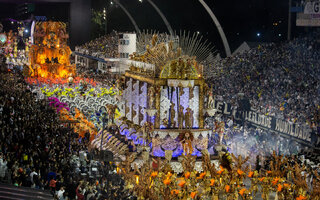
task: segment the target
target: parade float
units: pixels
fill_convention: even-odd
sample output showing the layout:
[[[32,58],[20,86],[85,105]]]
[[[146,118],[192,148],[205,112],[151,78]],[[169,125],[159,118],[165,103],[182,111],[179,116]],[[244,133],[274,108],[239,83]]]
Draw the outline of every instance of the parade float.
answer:
[[[30,38],[23,38],[23,33],[10,31],[6,33],[1,31],[1,27],[2,25],[0,23],[0,54],[4,56],[6,59],[6,63],[8,67],[9,71],[10,70],[15,66],[22,68],[24,67],[22,66],[27,66],[29,63],[28,56],[29,58],[29,49],[31,45]],[[24,49],[18,49],[18,43],[24,43],[25,47]],[[20,27],[17,29],[20,30]]]
[[[57,78],[67,78],[70,76],[74,76],[76,72],[76,66],[70,64],[70,56],[72,52],[67,44],[67,41],[69,37],[66,31],[66,24],[62,22],[55,22],[50,21],[46,22],[37,22],[35,26],[34,37],[34,43],[31,47],[29,53],[30,67],[29,65],[30,76],[35,77],[41,77],[46,78],[50,77]]]
[[[124,77],[125,88],[123,92],[123,98],[125,102],[125,106],[124,127],[121,127],[123,134],[131,136],[137,134],[136,138],[141,138],[143,146],[154,156],[164,157],[167,150],[173,151],[172,156],[175,157],[185,154],[189,154],[201,156],[201,150],[208,148],[208,138],[211,134],[210,130],[204,129],[204,96],[206,85],[202,75],[202,65],[199,64],[194,57],[183,55],[181,48],[173,48],[172,42],[166,43],[157,43],[157,35],[153,36],[151,44],[146,47],[146,52],[139,55],[134,53],[131,58],[132,62],[129,70],[125,72]],[[135,124],[137,127],[125,128],[126,124]],[[139,137],[139,132],[143,134]]]

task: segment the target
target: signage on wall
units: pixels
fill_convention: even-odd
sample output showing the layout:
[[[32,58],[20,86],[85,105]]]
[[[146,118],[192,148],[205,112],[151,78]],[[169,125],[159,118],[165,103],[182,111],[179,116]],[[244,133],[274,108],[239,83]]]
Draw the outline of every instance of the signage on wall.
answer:
[[[250,111],[240,111],[234,108],[230,104],[220,101],[214,100],[214,108],[218,110],[216,111],[221,114],[232,116],[234,117],[235,121],[242,122],[247,122],[251,126],[257,127],[262,129],[267,130],[289,136],[308,143],[312,142],[314,143],[318,141],[312,141],[312,133],[311,129],[307,126],[295,123],[293,123],[271,116],[264,115],[252,110]]]

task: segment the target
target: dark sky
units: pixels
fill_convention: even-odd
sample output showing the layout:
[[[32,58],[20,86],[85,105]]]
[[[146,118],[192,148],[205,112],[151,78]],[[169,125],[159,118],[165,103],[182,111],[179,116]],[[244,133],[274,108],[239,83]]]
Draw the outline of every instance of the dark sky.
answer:
[[[287,31],[288,5],[288,0],[231,0],[227,1],[223,0],[206,0],[207,4],[211,7],[223,28],[230,45],[232,51],[236,49],[243,41],[281,41],[286,39]],[[194,32],[198,31],[215,46],[217,50],[223,53],[224,51],[220,37],[216,28],[210,17],[202,6],[198,0],[152,0],[162,11],[170,23],[173,29],[177,31],[184,30]],[[137,0],[119,0],[125,6],[135,19],[140,29],[150,29],[162,31],[167,31],[166,27],[160,17],[149,3],[145,0],[141,3]],[[108,30],[130,31],[134,31],[134,28],[126,14],[118,7],[110,4],[110,0],[92,0],[92,4],[93,8],[102,10],[104,7],[108,7]],[[50,19],[54,18],[59,20],[68,21],[69,16],[68,11],[70,5],[64,2],[59,4],[36,4],[35,9],[35,15],[47,15]],[[0,3],[0,18],[15,17],[15,4],[6,4]],[[294,28],[294,35],[301,29]],[[295,20],[295,13],[292,20],[293,24]],[[260,32],[260,38],[256,35]],[[277,26],[272,25],[277,22]]]
[[[223,28],[232,50],[238,47],[244,41],[277,41],[286,39],[287,29],[288,7],[288,0],[231,0],[227,1],[221,0],[206,0],[207,4],[211,7]],[[217,50],[223,50],[221,39],[215,26],[210,17],[202,6],[198,0],[152,0],[164,13],[174,30],[189,30],[194,32],[198,31],[213,43]],[[166,27],[160,17],[146,0],[142,4],[136,0],[120,0],[124,4],[129,11],[133,15],[141,29],[155,29],[163,31],[167,31]],[[109,29],[117,29],[120,23],[125,30],[134,30],[129,20],[121,9],[112,5],[110,12],[110,22],[108,26]],[[260,33],[260,37],[257,37],[257,33]],[[273,23],[279,24],[275,27]]]

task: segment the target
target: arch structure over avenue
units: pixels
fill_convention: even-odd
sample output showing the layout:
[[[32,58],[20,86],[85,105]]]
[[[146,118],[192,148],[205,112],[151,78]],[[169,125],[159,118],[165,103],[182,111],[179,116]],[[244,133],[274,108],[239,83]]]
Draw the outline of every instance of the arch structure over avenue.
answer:
[[[171,36],[175,35],[174,34],[174,32],[170,24],[167,19],[162,12],[152,0],[147,0],[157,12],[160,16],[165,24]]]
[[[224,46],[226,54],[227,57],[231,56],[231,52],[230,49],[229,44],[226,37],[222,27],[221,26],[218,20],[210,8],[205,2],[204,0],[199,0],[199,1],[203,6],[206,10],[215,24],[218,30]]]
[[[119,0],[114,0],[115,3],[119,5],[119,6],[126,14],[130,20],[133,25],[134,25],[135,29],[138,34],[141,33],[141,32],[136,22],[132,16],[126,8],[121,4]]]

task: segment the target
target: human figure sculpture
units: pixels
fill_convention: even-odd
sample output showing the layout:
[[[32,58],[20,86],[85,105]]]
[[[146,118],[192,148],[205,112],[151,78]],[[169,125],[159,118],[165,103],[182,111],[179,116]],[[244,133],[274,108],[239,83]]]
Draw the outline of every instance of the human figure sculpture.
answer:
[[[151,141],[150,133],[153,131],[153,124],[150,122],[145,122],[145,123],[142,128],[142,134],[145,146],[146,145],[148,145]]]
[[[155,90],[153,86],[152,85],[149,89],[148,93],[149,99],[149,108],[153,108],[154,106]]]
[[[165,118],[162,120],[162,123],[167,129],[168,125],[168,120],[169,119]]]
[[[183,96],[185,92],[184,92],[183,88],[184,89],[181,84],[178,86],[179,90],[179,97]]]
[[[189,87],[189,99],[192,99],[194,96],[194,87]]]
[[[214,104],[213,94],[212,89],[208,91],[208,97],[207,108],[213,108]]]
[[[219,137],[219,144],[223,144],[222,143],[224,132],[225,124],[222,120],[218,125],[218,129],[217,129]]]
[[[170,126],[171,128],[175,128],[176,127],[175,116],[176,112],[175,111],[175,105],[172,101],[170,108]]]
[[[184,111],[184,107],[181,105],[179,106],[178,119],[179,129],[183,129],[184,116],[183,109]]]
[[[189,129],[191,129],[193,125],[193,121],[192,110],[189,108],[185,109],[187,110],[185,114],[185,127]]]
[[[115,112],[117,108],[117,105],[108,104],[106,107],[107,107],[108,112],[108,116],[109,122],[110,120],[113,124],[114,122]]]
[[[177,68],[178,64],[176,60],[172,60],[174,61],[171,61],[170,66],[169,77],[175,78],[176,76],[177,78]]]

